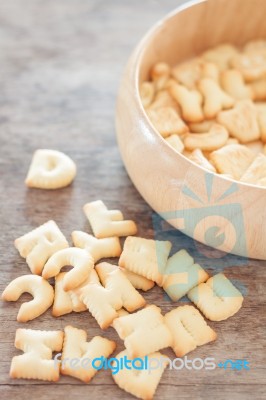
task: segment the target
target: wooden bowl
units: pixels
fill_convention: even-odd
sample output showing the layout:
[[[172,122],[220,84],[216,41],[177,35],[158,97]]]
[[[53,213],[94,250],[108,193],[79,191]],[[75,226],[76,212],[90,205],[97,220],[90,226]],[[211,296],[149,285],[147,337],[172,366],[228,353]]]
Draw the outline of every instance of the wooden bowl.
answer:
[[[205,170],[171,148],[151,125],[141,104],[139,93],[139,85],[143,80],[147,80],[151,66],[158,61],[165,61],[172,65],[194,56],[215,45],[226,42],[241,46],[249,40],[266,37],[266,26],[263,12],[266,8],[266,0],[211,0],[190,2],[177,9],[154,26],[138,45],[129,61],[123,77],[118,97],[116,120],[118,142],[123,160],[128,173],[139,192],[151,207],[172,225],[198,241],[223,251],[259,259],[266,259],[266,189],[230,180]]]

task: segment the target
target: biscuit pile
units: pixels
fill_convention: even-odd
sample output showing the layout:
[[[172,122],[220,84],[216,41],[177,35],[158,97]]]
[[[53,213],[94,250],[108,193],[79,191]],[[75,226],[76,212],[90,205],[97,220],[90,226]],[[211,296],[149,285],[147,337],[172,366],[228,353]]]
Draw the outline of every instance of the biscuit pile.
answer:
[[[15,240],[15,246],[28,265],[31,273],[14,279],[3,292],[2,299],[8,301],[15,301],[25,292],[31,293],[33,299],[22,304],[17,316],[18,322],[26,322],[36,318],[52,306],[52,315],[56,317],[73,312],[89,311],[102,329],[113,328],[124,342],[125,349],[115,356],[121,361],[125,355],[130,360],[137,358],[165,358],[159,351],[170,346],[177,357],[183,356],[197,347],[215,340],[217,336],[216,332],[207,324],[202,314],[211,321],[219,321],[224,320],[235,314],[241,307],[243,300],[242,295],[224,275],[220,273],[211,277],[185,250],[181,250],[169,257],[172,246],[171,242],[147,239],[134,236],[137,232],[136,224],[132,221],[126,221],[119,210],[109,210],[101,200],[89,203],[84,206],[84,212],[90,223],[94,236],[81,231],[73,231],[72,236],[73,246],[71,247],[55,222],[49,221]],[[66,360],[79,359],[85,363],[87,359],[110,356],[116,348],[116,343],[98,335],[87,342],[87,332],[69,325],[62,331],[46,331],[26,329],[16,329],[15,347],[24,353],[12,358],[10,372],[11,378],[38,379],[52,381],[57,381],[61,374],[72,376],[84,382],[89,382],[98,371],[94,368],[73,368]],[[167,357],[161,368],[150,370],[134,370],[124,368],[111,376],[120,388],[142,399],[152,399],[168,361]],[[155,305],[147,304],[143,292],[151,289],[156,284],[161,286],[172,300],[176,301],[186,295],[195,305],[174,306],[171,311],[163,316],[160,308]],[[98,261],[104,258],[119,257],[118,265]],[[52,352],[62,352],[61,360],[54,360]],[[127,236],[122,250],[119,239],[120,236]],[[61,272],[63,266],[72,266],[68,272]],[[47,281],[54,277],[54,286]]]
[[[171,68],[168,64],[161,62],[154,65],[150,73],[151,80],[142,83],[140,87],[140,94],[142,103],[151,122],[168,144],[197,164],[212,172],[221,174],[231,179],[266,187],[266,40],[255,40],[247,43],[242,50],[228,44],[221,45],[206,51],[197,57]]]

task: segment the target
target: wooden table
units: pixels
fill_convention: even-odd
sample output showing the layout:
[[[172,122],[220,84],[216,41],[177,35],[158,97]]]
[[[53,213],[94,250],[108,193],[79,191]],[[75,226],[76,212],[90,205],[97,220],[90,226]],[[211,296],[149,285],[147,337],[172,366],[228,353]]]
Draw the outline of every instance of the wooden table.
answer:
[[[126,217],[134,219],[138,222],[140,236],[153,238],[152,211],[132,185],[123,166],[116,143],[114,123],[115,100],[120,76],[126,61],[133,47],[152,23],[176,6],[181,1],[173,0],[156,1],[152,0],[101,0],[9,0],[0,4],[0,155],[1,208],[0,213],[1,234],[0,241],[1,291],[14,278],[29,272],[27,265],[14,248],[12,240],[50,219],[55,219],[68,239],[73,229],[91,231],[82,211],[84,202],[101,199],[111,208],[120,208]],[[244,306],[238,314],[224,322],[210,324],[218,332],[218,340],[214,343],[197,349],[187,358],[214,357],[217,362],[229,359],[246,359],[250,364],[250,370],[235,371],[218,368],[212,371],[194,370],[166,371],[156,394],[155,399],[261,399],[265,398],[265,344],[265,311],[266,263],[252,260],[242,260],[235,257],[227,257],[222,267],[230,278],[237,281],[245,293]],[[12,356],[21,353],[13,346],[16,329],[23,326],[34,329],[62,329],[68,324],[87,330],[90,337],[102,333],[89,313],[71,314],[56,319],[51,316],[50,310],[40,317],[25,325],[16,322],[16,315],[20,304],[28,296],[23,296],[18,303],[1,303],[1,357],[0,361],[1,399],[53,399],[57,398],[128,399],[133,397],[118,388],[114,383],[110,371],[100,371],[88,386],[70,377],[62,377],[56,385],[39,381],[11,380],[8,373]],[[23,183],[33,151],[38,148],[50,148],[64,151],[74,159],[79,169],[73,186],[57,191],[28,190]],[[181,247],[185,247],[212,273],[216,270],[217,262],[211,259],[207,262],[192,241],[169,227],[171,240]],[[174,307],[158,287],[144,295],[150,303],[158,304],[165,313]],[[104,335],[117,341],[119,350],[124,347],[111,327]],[[173,357],[171,350],[164,352]]]

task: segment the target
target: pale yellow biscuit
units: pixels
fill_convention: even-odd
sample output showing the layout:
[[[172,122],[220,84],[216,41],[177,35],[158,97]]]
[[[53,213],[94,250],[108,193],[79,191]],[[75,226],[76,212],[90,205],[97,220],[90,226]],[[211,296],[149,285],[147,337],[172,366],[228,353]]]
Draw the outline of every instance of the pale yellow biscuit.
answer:
[[[220,71],[227,69],[233,57],[238,54],[238,50],[233,46],[231,44],[227,44],[225,43],[209,49],[202,54],[203,59],[207,61],[216,64]]]
[[[245,172],[239,181],[254,184],[260,186],[266,186],[266,156],[263,154],[258,154],[257,156],[249,167]]]
[[[153,83],[145,81],[140,86],[140,97],[144,108],[146,108],[151,105],[151,104],[153,101],[155,93],[155,88]]]
[[[59,274],[60,270],[65,266],[74,266],[71,270],[66,273],[63,280],[63,287],[65,291],[71,290],[77,287],[83,283],[88,277],[94,266],[94,261],[91,255],[85,250],[73,247],[61,250],[54,254],[52,256],[45,265],[43,270],[42,275],[45,279],[50,279],[48,278],[54,277]]]
[[[65,237],[58,227],[54,221],[51,220],[15,240],[14,244],[17,249],[22,257],[25,258],[28,265],[32,273],[35,274],[41,275],[44,266],[48,259],[57,251],[68,247],[68,243]]]
[[[144,276],[161,286],[163,281],[162,273],[163,273],[172,244],[168,241],[161,241],[141,238],[139,237],[127,237],[126,241],[125,241],[123,250],[119,260],[119,266],[137,274]]]
[[[245,146],[249,148],[255,155],[258,155],[259,153],[263,153],[263,142],[261,140],[257,140],[257,141],[250,142],[245,144]]]
[[[155,129],[159,132],[161,136],[165,138],[173,134],[182,134],[188,131],[188,129],[186,125],[178,114],[173,108],[169,107],[161,107],[163,108],[149,109],[147,110],[147,114],[151,122]]]
[[[253,161],[255,157],[254,153],[250,149],[243,145],[237,144],[232,144],[224,147],[211,153],[210,159],[215,166],[218,172],[222,174],[228,174],[237,180],[240,179],[243,174]]]
[[[73,180],[76,174],[76,166],[74,162],[68,156],[61,152],[53,150],[43,149],[35,151],[25,182],[28,187],[31,187],[43,189],[56,189],[64,187],[69,185]]]
[[[266,79],[264,76],[264,78],[251,82],[251,84],[249,86],[251,93],[252,91],[252,96],[255,101],[265,101],[266,99]]]
[[[170,331],[171,331],[173,340],[172,347],[177,357],[182,357],[186,354],[194,350],[198,346],[200,346],[215,340],[217,336],[214,330],[209,327],[204,319],[196,308],[192,306],[186,305],[177,308],[169,312],[164,316],[165,322]]]
[[[260,132],[257,120],[257,112],[256,108],[254,104],[251,100],[242,100],[237,102],[234,108],[230,110],[220,112],[217,117],[217,121],[222,125],[224,125],[230,134],[232,136],[238,139],[242,143],[247,143],[259,139],[260,135]]]
[[[209,320],[216,321],[225,320],[238,312],[242,305],[243,301],[243,296],[224,274],[220,273],[208,279],[207,283],[202,283],[188,292],[188,297]]]
[[[116,347],[116,343],[100,336],[95,336],[87,343],[87,335],[86,331],[70,326],[66,326],[64,330],[65,332],[60,370],[62,374],[72,376],[84,382],[88,383],[94,376],[98,370],[91,365],[92,360],[103,357],[106,358],[112,354]],[[75,364],[73,360],[79,360]]]
[[[114,267],[108,263],[101,263],[96,266],[96,269],[104,286],[99,285],[101,284],[90,283],[79,289],[80,299],[87,307],[87,308],[95,318],[102,329],[106,329],[118,315],[117,311],[123,307],[130,312],[135,311],[135,310],[144,306],[146,302],[145,300],[132,285],[120,268]]]
[[[258,79],[265,77],[266,71],[266,50],[258,52],[248,52],[240,54],[240,53],[233,57],[231,61],[231,66],[236,69],[240,71],[244,78],[246,82],[251,82]]]
[[[64,334],[60,331],[45,331],[26,329],[17,329],[16,333],[15,344],[16,348],[21,350],[25,353],[23,354],[12,358],[10,373],[11,378],[24,379],[35,379],[51,381],[58,381],[60,373],[59,367],[52,358],[52,353],[61,351],[62,347]]]
[[[176,80],[181,84],[185,86],[189,89],[195,89],[197,83],[201,76],[201,69],[200,62],[198,58],[194,58],[194,59],[186,61],[177,65],[173,68],[172,67],[171,73]]]
[[[148,108],[150,110],[154,110],[162,108],[169,107],[173,109],[177,112],[178,115],[181,115],[181,111],[179,106],[177,102],[174,99],[169,92],[169,89],[163,89],[165,90],[160,90],[158,93],[157,92],[153,101]],[[169,88],[170,88],[172,84],[177,83],[169,80]]]
[[[124,220],[123,215],[120,210],[108,210],[107,208],[101,200],[100,200],[85,204],[83,208],[85,214],[89,221],[93,231],[94,235],[98,238],[103,238],[115,236],[124,236],[133,235],[137,233],[137,227],[134,221],[128,220]]]
[[[174,149],[178,152],[181,153],[182,153],[184,149],[184,145],[182,141],[178,135],[174,134],[165,139],[168,144]]]
[[[123,308],[119,309],[121,310],[117,310],[117,315],[116,319],[117,318],[130,314]],[[113,323],[111,325],[113,328]]]
[[[208,160],[204,155],[200,149],[196,149],[190,154],[189,159],[202,167],[212,172],[216,172],[216,170],[215,168]]]
[[[106,279],[109,273],[117,270],[118,268],[124,274],[133,286],[136,289],[140,289],[144,291],[147,291],[151,289],[155,284],[153,281],[148,279],[143,276],[134,273],[130,271],[112,264],[102,262],[104,263],[97,264],[95,268],[104,286],[106,283]]]
[[[163,62],[157,62],[151,69],[151,73],[150,71],[151,78],[154,83],[156,91],[158,91],[164,89],[168,80],[170,76],[170,67],[167,63]]]
[[[237,100],[250,99],[254,98],[253,97],[253,90],[247,85],[246,85],[242,75],[237,69],[230,69],[223,71],[221,75],[221,84],[224,90],[233,98]]]
[[[164,322],[164,317],[162,316],[160,308],[154,305],[151,305],[135,313],[117,318],[113,321],[113,326],[120,338],[124,340],[124,344],[130,357],[142,357],[153,352],[172,345],[172,337],[171,333]]]
[[[175,84],[170,87],[169,92],[178,103],[180,105],[182,114],[184,120],[192,123],[201,122],[204,120],[204,116],[202,108],[202,104],[203,100],[202,95],[196,90],[189,90],[184,86],[179,84]]]
[[[130,312],[134,311],[139,308],[143,307],[146,303],[146,302],[142,295],[137,291],[128,278],[126,272],[122,269],[118,267],[105,262],[101,262],[103,263],[97,264],[95,268],[100,279],[104,287],[111,292],[114,296],[119,295],[121,298],[121,306],[119,309],[123,307]]]
[[[214,80],[218,81],[219,77],[219,71],[216,65],[212,63],[207,62],[199,58],[194,58],[194,59],[186,61],[174,67],[171,72],[177,82],[185,86],[189,89],[196,89],[197,84],[201,78],[210,78]]]
[[[225,145],[225,146],[233,144],[239,144],[239,143],[238,139],[229,137]],[[248,145],[247,143],[246,146]],[[252,141],[251,143],[253,143]]]
[[[189,125],[189,129],[191,133],[205,133],[209,131],[214,123],[215,123],[215,120],[204,120],[203,122],[195,123],[190,123]]]
[[[199,149],[203,151],[213,151],[223,147],[226,143],[229,137],[229,135],[225,127],[216,123],[211,127],[209,132],[200,134],[196,133],[190,133],[184,136],[184,144],[186,149],[192,151],[196,149]]]
[[[33,275],[25,275],[17,278],[10,282],[2,294],[2,299],[6,301],[16,301],[24,293],[28,293],[32,295],[33,299],[29,301],[22,304],[19,310],[17,317],[17,321],[22,322],[26,322],[35,318],[36,318],[42,314],[52,305],[54,298],[54,292],[53,288],[46,280],[39,276]]]
[[[82,288],[79,291],[80,299],[86,306],[99,325],[103,330],[107,329],[112,323],[114,319],[118,316],[117,311],[122,307],[121,302],[120,296],[114,295],[108,290],[99,284],[91,283]]]
[[[221,110],[230,108],[234,105],[235,101],[232,97],[222,90],[218,83],[213,80],[209,78],[205,78],[199,81],[198,88],[201,93],[203,97],[203,108],[204,114],[207,119],[212,119],[216,117],[216,116]]]
[[[199,264],[195,264],[193,258],[185,251],[187,250],[182,249],[169,258],[166,265],[164,276],[163,288],[171,299],[171,300],[176,301],[185,296],[188,291],[199,284],[206,281],[210,277],[205,271]]]
[[[247,53],[252,52],[260,52],[266,50],[266,40],[262,39],[256,39],[254,40],[249,41],[244,45],[243,50],[243,51]]]
[[[147,291],[154,287],[155,283],[155,282],[141,275],[135,273],[123,268],[120,269],[123,271],[127,278],[136,289],[141,289],[139,290]]]
[[[216,64],[204,61],[201,58],[200,62],[201,68],[201,79],[206,78],[212,79],[214,81],[219,82],[220,74],[219,68],[218,68]]]
[[[169,363],[169,359],[159,352],[155,352],[146,356],[146,362],[144,359],[138,360],[140,364],[134,363],[139,369],[130,369],[124,368],[119,370],[116,374],[111,374],[116,384],[122,389],[136,397],[145,400],[152,400],[155,393],[158,385],[165,369]],[[119,362],[123,362],[125,357],[130,360],[130,358],[127,351],[125,350],[116,355],[116,358]],[[152,364],[153,360],[160,361],[160,365],[155,369],[150,370],[145,368],[145,361],[148,365]]]
[[[122,249],[118,237],[113,237],[98,239],[93,236],[81,231],[72,231],[72,239],[75,247],[78,247],[87,250],[91,254],[93,258],[95,263],[103,258],[108,258],[119,257],[122,251]]]
[[[52,311],[52,315],[56,317],[72,312],[72,311],[77,312],[81,312],[87,310],[87,308],[84,303],[80,300],[79,295],[79,290],[83,287],[89,283],[99,283],[99,279],[97,274],[94,268],[90,273],[88,278],[85,280],[81,286],[79,286],[73,290],[65,291],[63,288],[63,282],[66,272],[62,272],[58,274],[55,278],[55,291],[54,302]]]
[[[164,91],[165,90],[167,90],[168,91],[172,85],[177,83],[177,82],[174,78],[170,76],[168,80],[166,82],[164,89],[162,89],[157,93],[160,93]],[[170,96],[172,97],[171,94]],[[178,113],[179,115],[179,112]]]

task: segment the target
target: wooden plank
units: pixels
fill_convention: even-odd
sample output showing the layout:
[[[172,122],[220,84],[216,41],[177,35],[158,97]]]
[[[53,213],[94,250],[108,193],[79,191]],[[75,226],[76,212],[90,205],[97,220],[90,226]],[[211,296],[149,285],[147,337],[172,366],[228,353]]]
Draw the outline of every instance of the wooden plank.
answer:
[[[47,385],[33,385],[0,386],[0,394],[6,398],[14,398],[18,397],[22,400],[27,400],[30,398],[37,398],[41,400],[45,400],[48,398],[61,398],[67,394],[69,398],[73,397],[78,400],[83,400],[86,395],[92,399],[96,399],[100,398],[104,400],[112,398],[127,400],[136,398],[119,389],[113,390],[113,386],[109,385],[96,385],[90,384],[88,388],[85,384],[74,385],[67,385],[59,386],[52,383],[49,387],[49,395],[47,396]],[[243,385],[239,386],[231,385],[211,385],[211,384],[187,386],[182,385],[166,385],[162,384],[158,388],[154,400],[165,399],[173,400],[177,399],[188,400],[193,399],[204,400],[207,398],[214,398],[218,400],[223,400],[227,398],[234,400],[249,400],[252,392],[254,399],[265,399],[265,392],[266,388],[264,385],[260,386],[256,385]]]

